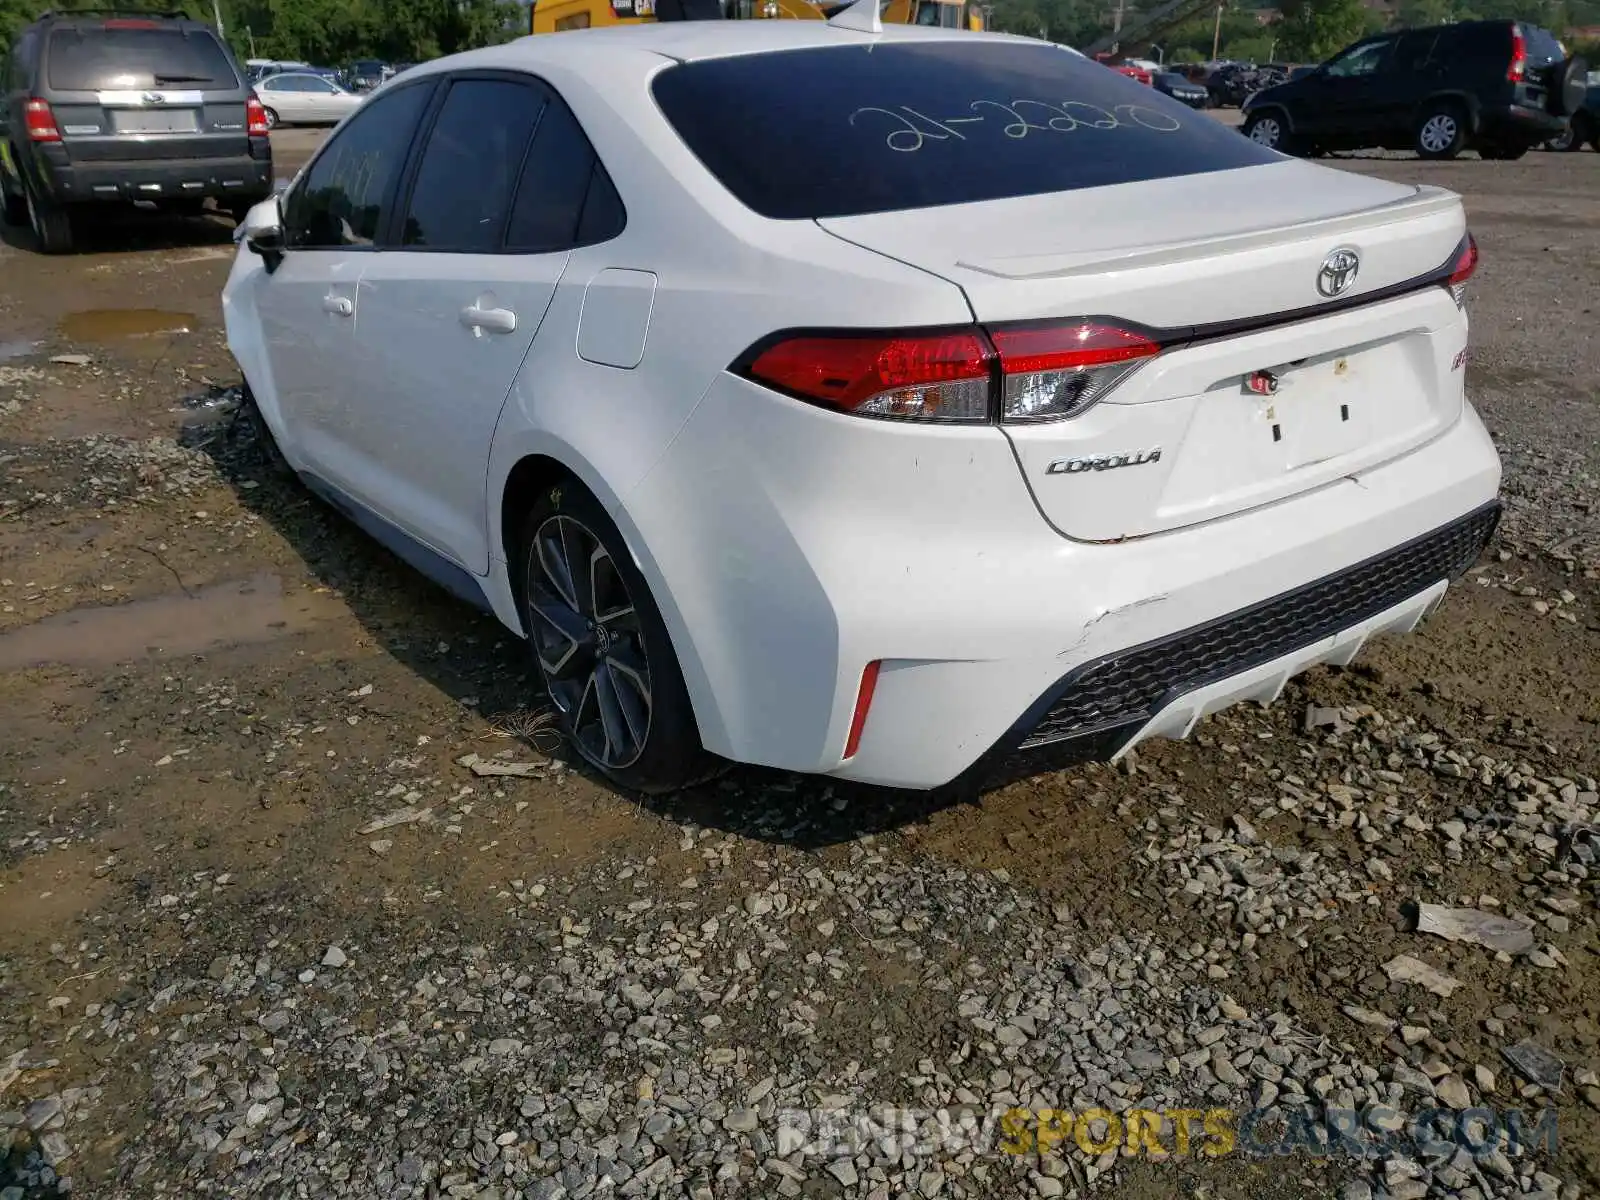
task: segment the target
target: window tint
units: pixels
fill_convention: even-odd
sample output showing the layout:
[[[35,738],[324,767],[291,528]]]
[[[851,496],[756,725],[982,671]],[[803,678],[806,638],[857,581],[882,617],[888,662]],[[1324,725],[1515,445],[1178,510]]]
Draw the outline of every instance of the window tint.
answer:
[[[610,240],[620,234],[625,224],[625,211],[621,200],[608,173],[597,161],[593,169],[577,232],[576,245],[591,245]]]
[[[461,80],[452,84],[428,140],[412,192],[401,242],[407,246],[485,253],[499,250],[509,204],[531,135],[546,103],[543,90],[529,84],[492,80]]]
[[[428,84],[400,88],[368,103],[332,139],[288,198],[285,216],[286,240],[291,247],[330,247],[370,245],[382,229],[395,184],[432,89]]]
[[[553,98],[536,131],[518,189],[506,241],[507,250],[527,252],[550,252],[613,237],[622,229],[621,203],[609,178],[572,113],[558,100]],[[595,196],[593,212],[585,214],[591,191]]]
[[[1449,65],[1459,64],[1477,67],[1509,64],[1511,41],[1508,27],[1500,24],[1481,24],[1446,27],[1440,31],[1434,54],[1436,60]]]
[[[112,90],[172,86],[235,88],[240,82],[225,51],[213,35],[203,30],[172,28],[113,28],[52,29],[47,43],[48,85],[57,90]]]
[[[1362,44],[1340,55],[1329,63],[1326,73],[1335,77],[1358,77],[1376,74],[1384,68],[1394,44],[1393,38]]]
[[[1278,157],[1216,121],[1111,70],[1057,47],[976,39],[955,41],[816,48],[704,60],[668,67],[652,84],[656,102],[693,152],[735,196],[756,212],[775,218],[820,218],[1032,195],[1201,173],[1276,161]]]
[[[1411,72],[1419,70],[1426,66],[1430,61],[1437,35],[1432,31],[1404,33],[1397,41],[1391,68],[1399,72]]]

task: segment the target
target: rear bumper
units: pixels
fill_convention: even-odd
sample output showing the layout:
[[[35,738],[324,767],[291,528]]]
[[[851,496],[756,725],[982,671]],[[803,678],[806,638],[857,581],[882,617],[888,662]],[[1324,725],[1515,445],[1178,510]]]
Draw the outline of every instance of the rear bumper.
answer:
[[[227,202],[256,202],[272,193],[273,169],[270,150],[261,155],[215,158],[73,162],[63,156],[45,156],[39,164],[45,196],[56,203],[163,201],[212,198]]]
[[[1371,636],[1385,632],[1408,632],[1423,620],[1443,597],[1448,582],[1464,573],[1484,549],[1498,521],[1501,505],[1496,501],[1404,544],[1285,593],[1214,620],[1075,667],[1028,711],[992,754],[1057,748],[1055,758],[1097,762],[1116,758],[1149,737],[1185,738],[1203,717],[1242,700],[1274,701],[1290,678],[1316,664],[1349,662]]]
[[[1526,142],[1530,147],[1558,135],[1566,128],[1566,118],[1551,115],[1543,109],[1514,104],[1501,108],[1483,108],[1479,116],[1479,134],[1495,138]]]
[[[669,626],[707,748],[736,760],[912,789],[941,787],[1038,737],[1043,744],[1096,733],[1075,745],[1082,758],[1108,757],[1146,736],[1186,733],[1198,717],[1242,696],[1274,696],[1284,678],[1318,661],[1340,661],[1375,632],[1414,624],[1488,537],[1501,471],[1495,448],[1472,409],[1432,441],[1396,459],[1298,496],[1174,532],[1110,544],[1070,542],[1044,524],[998,429],[913,429],[818,412],[729,377],[713,388],[653,473],[616,510]],[[842,759],[864,667],[882,662],[857,755]],[[1431,547],[1423,557],[1372,582],[1364,565],[1414,544]],[[1432,542],[1471,513],[1477,523]]]

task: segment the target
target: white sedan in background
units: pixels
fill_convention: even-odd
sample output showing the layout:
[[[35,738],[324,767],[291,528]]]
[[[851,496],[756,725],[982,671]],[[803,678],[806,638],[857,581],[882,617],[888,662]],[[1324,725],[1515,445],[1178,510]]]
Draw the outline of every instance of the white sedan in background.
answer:
[[[269,128],[290,124],[336,124],[365,101],[366,97],[349,91],[324,76],[309,72],[282,72],[262,79],[253,88],[264,107]]]
[[[523,40],[423,64],[390,82],[319,149],[288,192],[251,210],[223,297],[226,327],[268,455],[423,573],[493,613],[529,647],[506,665],[533,664],[577,753],[623,787],[666,791],[702,777],[718,758],[917,789],[982,777],[989,763],[1114,758],[1147,736],[1185,736],[1204,715],[1241,699],[1272,700],[1297,671],[1350,660],[1372,635],[1413,629],[1484,547],[1496,524],[1500,460],[1462,385],[1468,334],[1463,292],[1478,260],[1458,195],[1291,160],[1099,64],[1030,38],[871,23],[850,10],[830,21],[666,21]]]

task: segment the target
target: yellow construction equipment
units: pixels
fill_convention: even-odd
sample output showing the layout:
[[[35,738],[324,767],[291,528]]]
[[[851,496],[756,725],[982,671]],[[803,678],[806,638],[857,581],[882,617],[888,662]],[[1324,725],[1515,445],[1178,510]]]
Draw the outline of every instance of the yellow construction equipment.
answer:
[[[532,0],[529,33],[540,34],[592,27],[634,24],[659,20],[779,19],[824,20],[844,6],[836,3],[819,3],[812,0]],[[983,31],[986,27],[985,10],[974,0],[879,0],[881,19],[884,24],[912,24]]]

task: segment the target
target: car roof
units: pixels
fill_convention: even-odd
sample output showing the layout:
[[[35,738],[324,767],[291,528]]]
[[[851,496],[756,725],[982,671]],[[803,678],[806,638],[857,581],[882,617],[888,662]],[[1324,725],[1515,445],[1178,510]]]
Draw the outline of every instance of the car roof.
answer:
[[[617,55],[631,51],[681,61],[691,61],[821,47],[945,41],[969,42],[973,38],[1041,45],[1036,39],[927,26],[886,25],[881,34],[860,32],[821,21],[799,20],[709,20],[654,22],[525,36],[507,44],[434,60],[407,71],[407,78],[475,66],[501,66],[533,70],[545,67],[575,68],[590,59],[614,69],[618,64]]]

